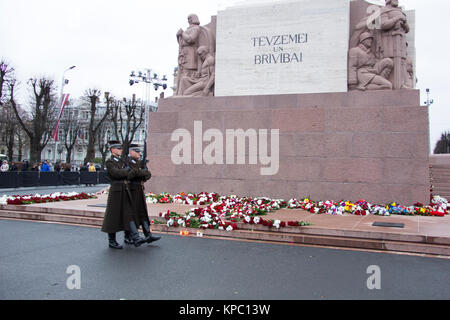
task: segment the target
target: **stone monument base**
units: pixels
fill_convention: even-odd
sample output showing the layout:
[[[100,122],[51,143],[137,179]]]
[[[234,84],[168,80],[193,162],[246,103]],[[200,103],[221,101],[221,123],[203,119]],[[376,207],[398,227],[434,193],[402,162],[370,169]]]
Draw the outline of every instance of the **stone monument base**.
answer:
[[[409,206],[416,202],[429,203],[429,169],[428,108],[420,106],[420,92],[416,90],[388,91],[231,97],[171,98],[160,100],[158,113],[151,113],[148,140],[148,157],[153,177],[146,185],[147,192],[159,193],[166,192],[174,194],[182,192],[216,192],[222,195],[261,196],[284,199],[309,197],[315,200],[346,200],[355,201],[363,199],[373,203],[384,204],[394,201]],[[245,164],[231,164],[227,157],[231,149],[227,150],[226,131],[233,129],[254,130],[268,129],[268,156],[272,147],[271,130],[279,129],[279,152],[278,169],[274,175],[261,175],[261,168],[266,168],[257,150],[245,149]],[[173,150],[182,140],[171,141],[172,135],[178,128],[191,133],[191,164],[174,164]],[[211,142],[202,142],[202,136],[210,129],[223,133],[223,153],[214,159],[223,159],[223,164],[208,165],[206,159]],[[234,160],[243,153],[234,146]],[[203,150],[203,158],[194,155],[195,150]],[[257,164],[249,164],[253,154],[257,160]],[[197,133],[201,122],[200,139]]]

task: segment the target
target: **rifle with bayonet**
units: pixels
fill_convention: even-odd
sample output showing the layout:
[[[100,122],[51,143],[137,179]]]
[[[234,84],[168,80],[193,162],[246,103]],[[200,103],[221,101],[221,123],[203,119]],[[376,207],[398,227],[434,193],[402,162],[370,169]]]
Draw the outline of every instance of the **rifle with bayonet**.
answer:
[[[141,169],[145,170],[146,168],[147,170],[147,165],[149,162],[149,160],[147,160],[147,132],[145,135],[144,149],[143,152],[143,156],[141,164]]]

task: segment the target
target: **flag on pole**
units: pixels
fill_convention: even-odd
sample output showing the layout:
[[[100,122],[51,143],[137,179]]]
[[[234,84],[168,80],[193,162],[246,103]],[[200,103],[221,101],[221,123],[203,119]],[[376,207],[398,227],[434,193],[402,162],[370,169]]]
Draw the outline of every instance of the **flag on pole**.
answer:
[[[59,138],[59,126],[60,120],[62,116],[64,109],[64,108],[67,103],[70,94],[63,94],[61,103],[60,110],[57,122],[52,138],[55,142],[57,142]]]

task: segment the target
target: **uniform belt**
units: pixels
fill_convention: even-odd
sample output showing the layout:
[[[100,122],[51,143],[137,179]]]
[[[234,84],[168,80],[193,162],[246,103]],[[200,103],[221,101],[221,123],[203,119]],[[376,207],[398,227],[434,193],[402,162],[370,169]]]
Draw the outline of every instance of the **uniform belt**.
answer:
[[[114,181],[111,181],[110,184],[125,184],[126,180],[122,180],[116,181],[118,180]]]

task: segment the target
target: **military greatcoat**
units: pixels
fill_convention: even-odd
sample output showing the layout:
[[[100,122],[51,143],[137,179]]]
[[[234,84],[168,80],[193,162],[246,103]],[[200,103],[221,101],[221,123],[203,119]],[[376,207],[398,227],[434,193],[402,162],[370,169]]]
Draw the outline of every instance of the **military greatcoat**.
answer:
[[[147,207],[145,195],[144,190],[144,183],[151,178],[151,173],[147,168],[142,166],[142,161],[133,159],[130,159],[129,164],[131,170],[129,175],[130,181],[130,187],[134,205],[136,212],[135,216],[140,221],[136,221],[137,224],[142,224],[142,222],[146,221],[149,223]]]
[[[129,168],[127,168],[127,164],[120,158],[111,155],[111,158],[107,160],[106,165],[107,174],[111,181],[110,191],[108,197],[107,206],[102,227],[102,231],[106,233],[114,233],[122,231],[130,231],[129,223],[135,219],[135,211],[134,206],[131,200],[131,196],[130,185],[127,179],[130,172]]]

